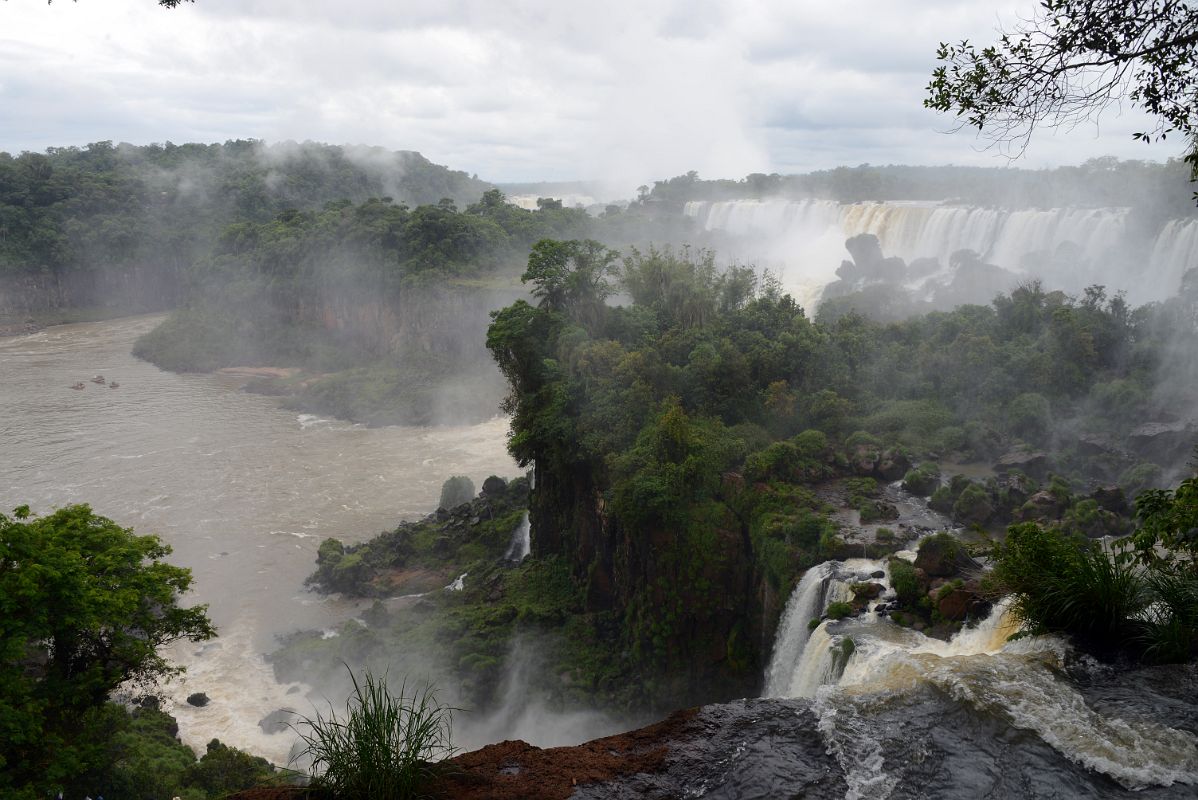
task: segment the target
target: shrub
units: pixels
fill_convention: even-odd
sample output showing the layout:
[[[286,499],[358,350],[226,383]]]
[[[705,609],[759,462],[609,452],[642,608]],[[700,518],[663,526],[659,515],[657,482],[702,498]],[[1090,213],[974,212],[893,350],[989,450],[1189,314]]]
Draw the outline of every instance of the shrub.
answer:
[[[914,606],[918,601],[921,595],[918,578],[914,566],[905,560],[892,558],[889,563],[890,583],[896,594],[898,600],[905,606]]]
[[[834,602],[829,605],[825,612],[828,617],[834,620],[840,620],[846,617],[850,616],[854,613],[852,605],[847,602]]]
[[[368,671],[361,682],[351,673],[354,688],[346,704],[346,715],[343,719],[330,709],[329,717],[302,718],[300,725],[308,730],[299,732],[305,755],[310,758],[314,785],[344,800],[404,800],[417,797],[432,774],[431,760],[453,753],[450,739],[451,709],[438,703],[430,688],[408,694],[404,684],[396,695],[388,689],[385,678],[376,678]]]
[[[955,501],[951,489],[947,486],[939,486],[932,494],[929,500],[929,506],[933,509],[942,513],[947,513],[951,512]]]
[[[889,543],[894,541],[895,537],[895,533],[891,528],[881,527],[876,529],[875,536],[876,541]]]
[[[805,459],[823,458],[828,449],[828,443],[826,435],[822,431],[809,429],[802,432],[791,439],[800,456]]]
[[[981,486],[972,483],[962,491],[953,506],[953,516],[965,522],[984,524],[993,515],[994,511],[989,495]]]
[[[1101,648],[1128,646],[1140,637],[1142,626],[1141,615],[1150,603],[1149,587],[1143,569],[1116,554],[1109,554],[1097,544],[1031,523],[1011,526],[1006,542],[995,547],[994,580],[1000,588],[1014,595],[1014,609],[1031,632],[1065,632]]]

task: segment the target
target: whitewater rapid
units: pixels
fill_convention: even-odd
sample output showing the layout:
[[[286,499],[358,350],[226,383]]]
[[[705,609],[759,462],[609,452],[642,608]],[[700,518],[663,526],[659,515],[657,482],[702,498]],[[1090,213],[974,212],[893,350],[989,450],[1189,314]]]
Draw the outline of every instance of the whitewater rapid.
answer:
[[[883,562],[827,562],[809,571],[791,595],[766,676],[764,697],[810,698],[820,732],[845,773],[850,798],[883,798],[889,796],[903,775],[887,757],[901,731],[876,721],[897,707],[918,708],[922,692],[933,690],[986,719],[996,719],[1013,729],[1029,731],[1073,763],[1108,776],[1128,790],[1177,784],[1198,785],[1198,736],[1154,721],[1149,714],[1112,715],[1096,711],[1063,672],[1070,651],[1060,638],[1043,636],[1010,640],[1019,628],[1008,599],[995,604],[990,614],[945,642],[900,626],[871,610],[862,616],[841,621],[823,620],[811,631],[792,623],[798,618],[819,619],[828,604],[845,595],[839,587],[885,567]]]

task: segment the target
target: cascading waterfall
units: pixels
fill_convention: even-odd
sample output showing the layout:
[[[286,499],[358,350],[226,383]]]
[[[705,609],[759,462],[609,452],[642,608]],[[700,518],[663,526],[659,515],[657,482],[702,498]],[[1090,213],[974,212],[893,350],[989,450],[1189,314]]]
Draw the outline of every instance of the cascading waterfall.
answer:
[[[520,523],[513,532],[511,541],[505,555],[505,560],[516,563],[521,563],[530,553],[530,528],[529,513],[525,512]]]
[[[1103,715],[1088,706],[1082,694],[1059,674],[1068,647],[1053,636],[1008,641],[1017,628],[1008,600],[997,603],[988,617],[945,642],[902,627],[873,613],[839,622],[824,621],[806,637],[789,683],[767,680],[767,696],[810,697],[825,741],[845,771],[850,798],[887,797],[902,777],[884,757],[889,743],[905,736],[901,726],[888,728],[874,723],[880,710],[918,701],[919,690],[930,688],[1012,728],[1032,731],[1043,741],[1077,764],[1107,775],[1131,790],[1155,785],[1198,784],[1198,736],[1141,719]],[[789,652],[794,646],[783,639],[794,633],[789,626],[779,628],[778,652]]]
[[[840,639],[829,634],[827,620],[812,629],[809,623],[819,618],[831,603],[849,601],[852,597],[852,584],[877,581],[889,590],[888,577],[878,578],[871,577],[878,572],[887,573],[884,562],[865,559],[850,559],[843,562],[826,562],[809,569],[791,595],[779,626],[775,647],[766,674],[764,697],[810,697],[820,685],[833,677],[838,669],[844,666],[844,648]]]
[[[877,235],[884,254],[905,259],[934,258],[946,267],[953,252],[967,249],[977,252],[985,261],[1014,272],[1028,272],[1030,256],[1036,255],[1034,274],[1072,292],[1092,283],[1103,283],[1113,290],[1126,290],[1133,304],[1167,298],[1177,291],[1181,274],[1198,264],[1198,220],[1177,220],[1167,223],[1151,242],[1135,242],[1127,208],[1073,208],[1008,210],[911,202],[838,203],[826,200],[747,200],[693,201],[684,205],[684,213],[706,231],[719,231],[752,240],[762,250],[753,254],[779,272],[786,287],[795,290],[800,300],[813,296],[810,285],[830,283],[835,268],[844,257],[843,240],[863,232]],[[1067,258],[1058,266],[1052,262],[1060,249],[1069,247],[1081,258]],[[1129,277],[1129,267],[1142,271]]]

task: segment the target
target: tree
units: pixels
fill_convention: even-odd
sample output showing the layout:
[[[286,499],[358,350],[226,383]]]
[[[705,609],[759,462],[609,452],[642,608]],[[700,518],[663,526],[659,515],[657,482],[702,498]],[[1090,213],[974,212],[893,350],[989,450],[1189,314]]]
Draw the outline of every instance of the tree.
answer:
[[[84,505],[72,505],[43,518],[33,518],[26,505],[15,510],[13,519],[0,514],[0,794],[12,787],[34,788],[41,793],[69,788],[72,779],[95,768],[104,755],[102,730],[105,702],[112,691],[125,682],[147,683],[182,670],[169,664],[158,651],[176,640],[204,641],[216,634],[203,606],[183,607],[177,602],[191,584],[190,571],[160,561],[172,551],[155,536],[137,536]]]
[[[593,323],[601,313],[604,301],[614,290],[607,278],[614,270],[614,263],[620,254],[595,240],[577,240],[561,241],[543,238],[532,247],[522,281],[533,283],[532,295],[539,300],[540,307],[549,311],[567,313],[583,324]]]
[[[1198,86],[1198,10],[1190,0],[1043,0],[1037,14],[1008,31],[1001,31],[998,43],[979,49],[966,39],[957,44],[941,44],[936,57],[944,63],[934,70],[924,105],[935,110],[955,113],[963,123],[989,132],[994,140],[1025,147],[1037,124],[1069,125],[1096,118],[1103,110],[1125,98],[1157,119],[1154,130],[1133,134],[1144,142],[1179,133],[1191,142],[1186,161],[1198,171],[1197,126],[1194,103]]]

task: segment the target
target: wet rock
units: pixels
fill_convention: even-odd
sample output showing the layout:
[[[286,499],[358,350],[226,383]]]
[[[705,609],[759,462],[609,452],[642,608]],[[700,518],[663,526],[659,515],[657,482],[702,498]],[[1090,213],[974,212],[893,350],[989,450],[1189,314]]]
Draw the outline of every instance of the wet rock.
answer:
[[[1021,521],[1048,521],[1058,519],[1063,511],[1062,505],[1054,495],[1047,491],[1042,491],[1035,494],[1020,508],[1018,516]]]
[[[886,590],[882,584],[874,582],[856,584],[853,586],[854,594],[854,599],[859,602],[873,600],[880,596]]]
[[[275,734],[288,730],[293,722],[297,717],[296,713],[293,709],[287,708],[281,708],[272,712],[257,722],[259,726],[265,734]]]
[[[1118,486],[1112,485],[1097,488],[1091,493],[1090,498],[1096,501],[1099,507],[1110,512],[1121,515],[1128,515],[1131,510],[1124,491]]]
[[[1079,455],[1089,458],[1108,456],[1113,456],[1125,458],[1130,456],[1112,437],[1102,434],[1083,434],[1077,437],[1077,451]]]
[[[1152,422],[1137,427],[1129,434],[1128,441],[1133,450],[1142,457],[1163,464],[1167,464],[1185,457],[1193,448],[1198,435],[1192,422]]]
[[[1033,483],[1030,478],[1018,472],[1013,472],[1003,476],[996,481],[995,486],[1000,506],[1008,513],[1012,512],[1023,506],[1033,493]]]
[[[877,579],[884,579],[886,574],[884,570],[878,570],[871,573],[870,577]]]
[[[189,695],[186,699],[187,703],[195,707],[204,707],[208,705],[210,701],[209,697],[204,692],[197,692]]]
[[[1009,452],[1002,456],[994,463],[993,468],[996,472],[1002,474],[1017,470],[1028,476],[1039,479],[1045,477],[1052,466],[1048,454],[1042,451],[1024,451],[1019,450]]]
[[[967,552],[963,544],[950,534],[941,533],[924,540],[919,549],[915,562],[916,570],[922,570],[929,578],[952,577],[978,571],[982,568]]]
[[[937,601],[937,608],[941,616],[946,620],[957,621],[964,620],[968,614],[970,608],[978,599],[973,593],[962,588],[955,588],[939,597]]]

